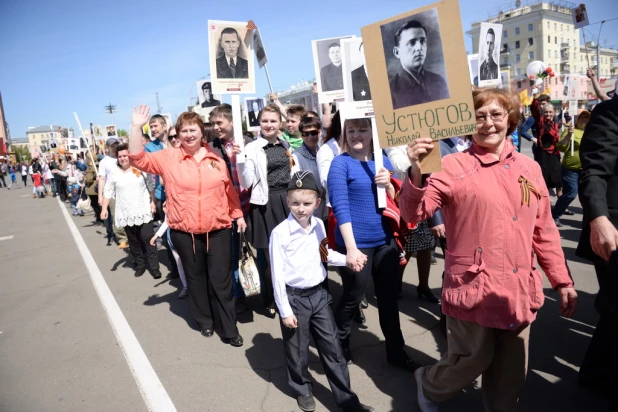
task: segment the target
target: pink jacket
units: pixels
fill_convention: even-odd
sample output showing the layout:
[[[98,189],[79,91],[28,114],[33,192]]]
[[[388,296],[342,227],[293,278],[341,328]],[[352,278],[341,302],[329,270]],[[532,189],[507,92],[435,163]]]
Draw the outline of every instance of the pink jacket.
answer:
[[[535,253],[553,288],[562,285],[574,285],[560,244],[560,235],[552,218],[550,199],[539,165],[531,159],[516,152],[512,143],[507,141],[499,161],[475,143],[467,151],[442,158],[443,171],[432,175],[423,189],[416,188],[407,176],[400,195],[400,207],[403,218],[409,222],[420,222],[432,216],[437,209],[441,209],[445,219],[448,244],[445,260],[445,273],[443,289],[443,312],[449,316],[487,327],[510,330],[531,324],[544,301],[542,277],[536,267]]]

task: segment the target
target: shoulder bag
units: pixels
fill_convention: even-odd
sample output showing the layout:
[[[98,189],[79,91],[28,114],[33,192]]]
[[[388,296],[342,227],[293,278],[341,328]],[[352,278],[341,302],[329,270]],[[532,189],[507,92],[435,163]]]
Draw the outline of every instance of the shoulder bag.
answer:
[[[261,290],[260,278],[256,263],[256,259],[246,239],[244,232],[240,235],[239,272],[239,281],[242,287],[246,297],[254,296],[260,294]]]

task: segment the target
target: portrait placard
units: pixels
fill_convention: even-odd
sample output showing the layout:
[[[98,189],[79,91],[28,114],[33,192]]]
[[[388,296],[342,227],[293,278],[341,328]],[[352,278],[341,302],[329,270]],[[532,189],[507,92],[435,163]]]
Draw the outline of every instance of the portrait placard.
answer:
[[[212,92],[218,94],[234,94],[255,93],[255,76],[252,37],[252,30],[247,29],[247,22],[233,22],[208,20],[208,38]]]
[[[105,133],[108,138],[111,137],[117,137],[116,126],[114,125],[109,125],[105,126]]]
[[[253,32],[253,48],[255,52],[256,59],[258,63],[258,68],[262,68],[268,61],[267,57],[259,29],[255,29]]]
[[[361,38],[352,38],[350,39],[343,39],[340,41],[342,52],[343,83],[344,89],[344,98],[346,102],[359,101],[371,101],[371,95],[365,62],[364,51],[364,47]]]
[[[212,89],[212,82],[209,80],[200,80],[196,82],[197,89],[198,103],[203,108],[209,107],[213,107],[217,106],[221,104],[221,95],[214,95]]]
[[[260,126],[258,118],[259,113],[265,105],[265,98],[250,97],[246,97],[244,101],[244,112],[247,130],[251,131],[255,131],[260,130]]]
[[[502,25],[498,24],[493,24],[482,22],[480,26],[480,32],[478,48],[479,61],[478,78],[478,83],[479,87],[499,87],[501,83],[499,62],[502,31]]]
[[[572,15],[575,29],[579,29],[589,25],[589,21],[585,4],[578,4],[580,5],[572,9]]]
[[[327,103],[335,101],[344,101],[342,56],[341,49],[341,40],[344,39],[354,38],[356,36],[342,36],[344,37],[322,39],[312,41],[312,48],[317,87],[318,99],[320,103]]]
[[[104,135],[102,126],[98,125],[95,125],[94,128],[94,136],[97,137],[103,137]]]
[[[471,134],[476,128],[469,74],[460,68],[467,66],[467,59],[458,4],[456,0],[446,0],[366,26],[361,29],[376,121],[382,147],[398,146],[409,143],[419,137],[430,137],[435,140]],[[441,42],[446,36],[448,30],[448,41]]]
[[[468,58],[468,67],[470,75],[470,84],[474,86],[478,87],[478,66],[479,68],[478,60],[479,62],[478,54],[472,54],[467,56]]]

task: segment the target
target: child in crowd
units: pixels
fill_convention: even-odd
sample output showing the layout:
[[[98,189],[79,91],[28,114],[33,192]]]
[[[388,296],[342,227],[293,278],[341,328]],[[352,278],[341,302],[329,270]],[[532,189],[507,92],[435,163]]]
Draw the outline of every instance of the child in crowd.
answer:
[[[45,196],[45,187],[43,186],[42,177],[39,171],[40,170],[34,170],[31,176],[33,181],[33,198],[44,198]]]
[[[348,367],[343,355],[331,306],[332,298],[322,284],[327,277],[322,261],[337,266],[346,266],[346,256],[326,248],[326,232],[321,219],[314,218],[314,212],[320,203],[320,191],[313,173],[306,171],[294,173],[287,187],[287,201],[290,211],[289,217],[274,228],[270,237],[269,250],[275,301],[280,314],[285,357],[289,385],[296,396],[299,408],[304,411],[314,411],[316,407],[308,371],[310,335],[313,337],[322,364],[337,404],[344,411],[374,411],[371,407],[361,404],[356,394],[351,390]],[[358,261],[357,265],[362,267],[367,261]]]
[[[21,188],[21,185],[17,182],[16,175],[16,166],[11,166],[9,171],[11,182],[11,183],[8,187],[9,191],[15,185],[17,185],[17,188]]]
[[[68,188],[69,195],[71,207],[72,208],[73,216],[84,216],[84,211],[77,208],[77,205],[80,199],[81,193],[81,186],[77,182],[75,178],[69,178],[69,182],[70,184]]]

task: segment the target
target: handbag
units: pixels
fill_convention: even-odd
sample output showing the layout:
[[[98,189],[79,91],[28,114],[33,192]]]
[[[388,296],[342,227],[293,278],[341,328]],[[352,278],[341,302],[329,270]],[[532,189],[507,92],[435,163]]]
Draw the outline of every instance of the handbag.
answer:
[[[256,259],[246,239],[244,232],[242,232],[240,238],[239,281],[246,297],[254,296],[260,294],[261,292],[260,276],[256,264]]]
[[[77,209],[81,210],[85,212],[89,212],[91,209],[91,202],[89,197],[86,193],[86,190],[82,189],[82,194],[81,192],[80,198],[76,205]]]

